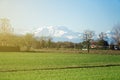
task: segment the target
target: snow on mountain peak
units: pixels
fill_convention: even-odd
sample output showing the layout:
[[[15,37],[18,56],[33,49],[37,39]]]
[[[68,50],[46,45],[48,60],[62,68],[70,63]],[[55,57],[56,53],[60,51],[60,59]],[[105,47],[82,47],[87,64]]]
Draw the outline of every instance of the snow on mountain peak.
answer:
[[[47,36],[60,37],[66,33],[68,33],[64,30],[59,29],[59,27],[49,26],[43,26],[45,27],[41,27],[35,30],[34,34],[36,35],[34,36]]]
[[[76,37],[73,36],[65,36],[69,39],[72,39]]]
[[[52,35],[55,37],[60,37],[66,33],[68,32],[66,32],[61,30],[57,30],[56,29],[55,34]]]
[[[45,27],[40,27],[34,31],[35,36],[39,37],[42,36],[47,36],[54,37],[52,38],[56,40],[54,41],[66,41],[77,42],[75,41],[79,42],[80,41],[79,37],[79,33],[75,32],[73,32],[73,31],[68,29],[67,27],[61,26],[43,26]]]

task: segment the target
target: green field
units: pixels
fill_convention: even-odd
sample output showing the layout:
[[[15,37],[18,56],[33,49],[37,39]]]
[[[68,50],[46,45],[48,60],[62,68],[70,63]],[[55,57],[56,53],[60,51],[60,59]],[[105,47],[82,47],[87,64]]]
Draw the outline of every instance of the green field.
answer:
[[[45,53],[19,52],[6,52],[2,53],[1,51],[0,56],[0,80],[120,80],[120,75],[119,77],[120,71],[120,66],[99,67],[83,68],[75,68],[78,67],[95,66],[108,65],[120,64],[120,55],[114,55],[96,54],[79,54],[71,53],[73,54],[67,53]],[[73,68],[68,68],[71,67]],[[63,68],[65,69],[62,69]]]

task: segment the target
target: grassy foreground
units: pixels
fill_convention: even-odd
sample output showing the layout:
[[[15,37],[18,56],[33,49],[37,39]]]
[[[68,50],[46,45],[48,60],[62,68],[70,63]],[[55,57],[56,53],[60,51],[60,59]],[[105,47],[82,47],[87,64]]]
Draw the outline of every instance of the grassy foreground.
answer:
[[[120,55],[110,55],[92,54],[76,54],[58,53],[30,53],[24,52],[26,53],[14,52],[6,52],[4,53],[0,53],[0,80],[120,80],[119,74],[120,72],[120,67],[118,66],[105,67],[89,68],[84,68],[66,69],[48,70],[33,70],[36,69],[53,68],[57,68],[73,66],[85,66],[96,65],[113,64],[120,64]],[[29,70],[27,71],[18,71],[20,70]],[[11,70],[19,70],[15,72],[15,71],[11,72],[13,71]]]
[[[0,80],[120,80],[120,76],[119,75],[120,71],[120,67],[107,67],[103,68],[103,67],[101,68],[92,68],[84,69],[86,68],[78,69],[72,69],[56,70],[48,70],[32,71],[26,71],[24,72],[25,71],[17,72],[6,72],[0,73]]]

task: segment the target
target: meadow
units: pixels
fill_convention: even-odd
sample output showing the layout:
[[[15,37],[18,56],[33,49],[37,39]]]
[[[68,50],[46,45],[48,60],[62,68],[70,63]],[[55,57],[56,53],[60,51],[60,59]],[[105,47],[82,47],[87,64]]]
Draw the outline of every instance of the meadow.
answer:
[[[100,54],[91,54],[65,53],[44,53],[26,52],[0,52],[0,80],[120,80],[120,75],[119,77],[120,69],[120,55],[116,55]],[[108,65],[110,66],[107,66]]]

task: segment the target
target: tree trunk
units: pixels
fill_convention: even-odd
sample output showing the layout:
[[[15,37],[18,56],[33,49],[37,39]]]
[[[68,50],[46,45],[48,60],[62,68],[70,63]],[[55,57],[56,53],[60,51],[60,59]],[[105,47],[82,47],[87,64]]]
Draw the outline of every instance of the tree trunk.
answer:
[[[90,50],[90,41],[88,41],[87,43],[88,47],[87,45],[88,52],[89,54]]]

